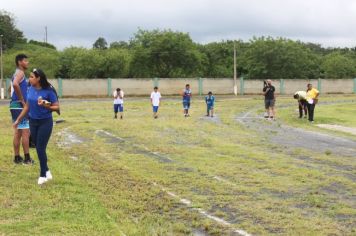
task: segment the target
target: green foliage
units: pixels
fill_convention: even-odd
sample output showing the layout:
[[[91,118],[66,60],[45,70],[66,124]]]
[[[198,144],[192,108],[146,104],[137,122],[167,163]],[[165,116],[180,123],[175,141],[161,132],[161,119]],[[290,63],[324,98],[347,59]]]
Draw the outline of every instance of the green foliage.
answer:
[[[160,77],[164,78],[173,77],[190,77],[203,75],[203,65],[207,60],[206,55],[205,55],[199,51],[197,45],[192,40],[188,34],[179,32],[174,32],[170,30],[161,31],[157,30],[149,31],[139,30],[131,42],[132,48],[132,56],[131,73],[133,77]]]
[[[10,78],[15,70],[16,65],[15,64],[15,58],[17,54],[21,53],[25,53],[29,58],[30,64],[30,68],[39,68],[43,69],[46,74],[49,78],[54,78],[57,73],[59,69],[59,52],[53,49],[52,49],[31,44],[15,44],[13,48],[7,51],[4,55],[4,76]]]
[[[93,48],[96,49],[107,49],[107,45],[108,45],[106,40],[102,37],[99,37],[95,42],[93,45]]]
[[[27,43],[16,43],[12,49],[6,51],[4,60],[5,76],[11,76],[14,69],[14,59],[17,53],[27,53],[30,57],[31,67],[40,67],[46,71],[49,77],[74,78],[124,78],[150,78],[154,77],[165,78],[209,77],[214,78],[233,78],[233,62],[234,44],[237,51],[237,68],[238,76],[243,75],[248,79],[282,79],[350,78],[356,76],[356,48],[324,48],[320,45],[311,43],[305,43],[282,38],[263,37],[255,38],[248,42],[238,41],[225,41],[202,44],[195,43],[187,33],[177,32],[169,30],[139,30],[129,42],[121,41],[111,42],[109,49],[107,42],[104,38],[98,38],[91,49],[76,47],[70,47],[58,52],[53,45],[31,40]]]
[[[345,55],[343,55],[339,52],[335,52],[330,54],[329,54],[323,59],[322,66],[321,66],[323,71],[324,71],[326,78],[336,78],[334,79],[343,78],[351,78],[355,76],[356,72],[356,65],[355,60]]]
[[[32,40],[31,40],[27,43],[36,45],[49,48],[53,49],[57,49],[56,48],[54,45],[44,42],[43,42]]]
[[[254,38],[243,53],[241,60],[242,67],[247,70],[249,78],[255,78],[264,79],[268,78],[272,79],[285,78],[301,78],[299,79],[308,78],[310,79],[319,77],[319,57],[308,48],[297,42],[290,40],[280,38],[276,39],[269,37],[263,38]]]
[[[26,40],[23,35],[23,32],[22,32],[16,28],[14,16],[12,14],[5,11],[0,11],[0,35],[3,35],[3,45],[4,49],[9,49],[13,47],[16,42],[26,42]]]

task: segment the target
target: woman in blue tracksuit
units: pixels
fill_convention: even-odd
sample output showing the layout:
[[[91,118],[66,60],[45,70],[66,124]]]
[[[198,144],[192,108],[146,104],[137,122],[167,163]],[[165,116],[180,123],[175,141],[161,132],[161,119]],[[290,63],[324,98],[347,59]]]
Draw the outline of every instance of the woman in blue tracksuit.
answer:
[[[30,127],[30,132],[36,146],[36,149],[40,164],[40,176],[38,180],[38,184],[41,185],[52,179],[52,176],[47,165],[47,159],[46,148],[52,132],[53,124],[52,112],[55,111],[59,112],[59,104],[56,92],[50,83],[49,83],[45,74],[41,69],[34,69],[30,75],[29,81],[32,86],[28,89],[26,105],[14,124],[15,128],[19,124],[22,119],[28,112]]]

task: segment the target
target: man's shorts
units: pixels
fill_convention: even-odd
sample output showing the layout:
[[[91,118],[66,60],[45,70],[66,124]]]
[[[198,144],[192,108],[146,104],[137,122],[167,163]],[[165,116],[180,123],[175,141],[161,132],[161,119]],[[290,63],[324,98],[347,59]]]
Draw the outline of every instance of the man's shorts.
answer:
[[[153,112],[156,113],[158,112],[159,106],[153,106]]]
[[[123,112],[123,104],[114,104],[114,111],[115,113],[122,112]]]
[[[186,101],[183,101],[183,108],[186,110],[190,109],[190,102]]]
[[[271,99],[265,99],[265,108],[267,109],[271,108],[275,106],[275,100],[274,99],[270,100]]]
[[[16,101],[11,101],[10,104],[10,111],[12,118],[12,122],[14,123],[17,119],[21,113],[23,109],[23,107],[21,103]],[[20,122],[18,125],[17,129],[29,129],[29,120],[27,114]]]
[[[209,111],[214,109],[214,105],[207,105],[207,110],[209,110]]]

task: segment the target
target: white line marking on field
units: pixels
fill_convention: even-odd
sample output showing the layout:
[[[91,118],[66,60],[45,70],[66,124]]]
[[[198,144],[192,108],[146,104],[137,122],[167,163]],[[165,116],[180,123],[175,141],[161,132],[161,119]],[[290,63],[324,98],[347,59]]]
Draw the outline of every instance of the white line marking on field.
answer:
[[[210,219],[216,222],[229,227],[233,227],[233,225],[229,222],[223,219],[212,215],[200,208],[194,208],[191,201],[187,199],[179,197],[178,195],[170,191],[154,182],[153,181],[153,185],[158,187],[167,194],[172,197],[177,199],[183,204],[189,207],[191,207],[192,210],[195,210],[205,217]],[[250,236],[252,235],[243,230],[239,229],[233,229],[233,233],[237,233],[242,236]]]
[[[174,161],[170,158],[165,156],[161,156],[159,152],[152,152],[150,149],[143,145],[139,145],[134,143],[132,146],[137,148],[139,149],[143,149],[147,152],[152,154],[158,157],[159,158],[163,158],[173,162]],[[95,134],[98,134],[99,132],[103,133],[108,136],[112,138],[115,138],[123,142],[126,140],[113,134],[107,131],[103,130],[97,130],[96,129]]]
[[[111,133],[104,130],[96,130],[95,132],[97,135],[100,131],[101,132],[110,137],[115,138],[122,141],[125,141],[123,138],[116,136]]]

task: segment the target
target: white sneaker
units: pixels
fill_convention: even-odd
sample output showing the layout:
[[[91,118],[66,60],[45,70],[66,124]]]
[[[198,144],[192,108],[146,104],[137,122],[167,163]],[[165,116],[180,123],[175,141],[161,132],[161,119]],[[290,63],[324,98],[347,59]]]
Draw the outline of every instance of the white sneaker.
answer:
[[[47,178],[45,177],[39,177],[38,181],[38,185],[41,185],[47,182]]]
[[[50,171],[48,171],[47,170],[46,175],[47,180],[52,180],[53,178],[53,177]]]

